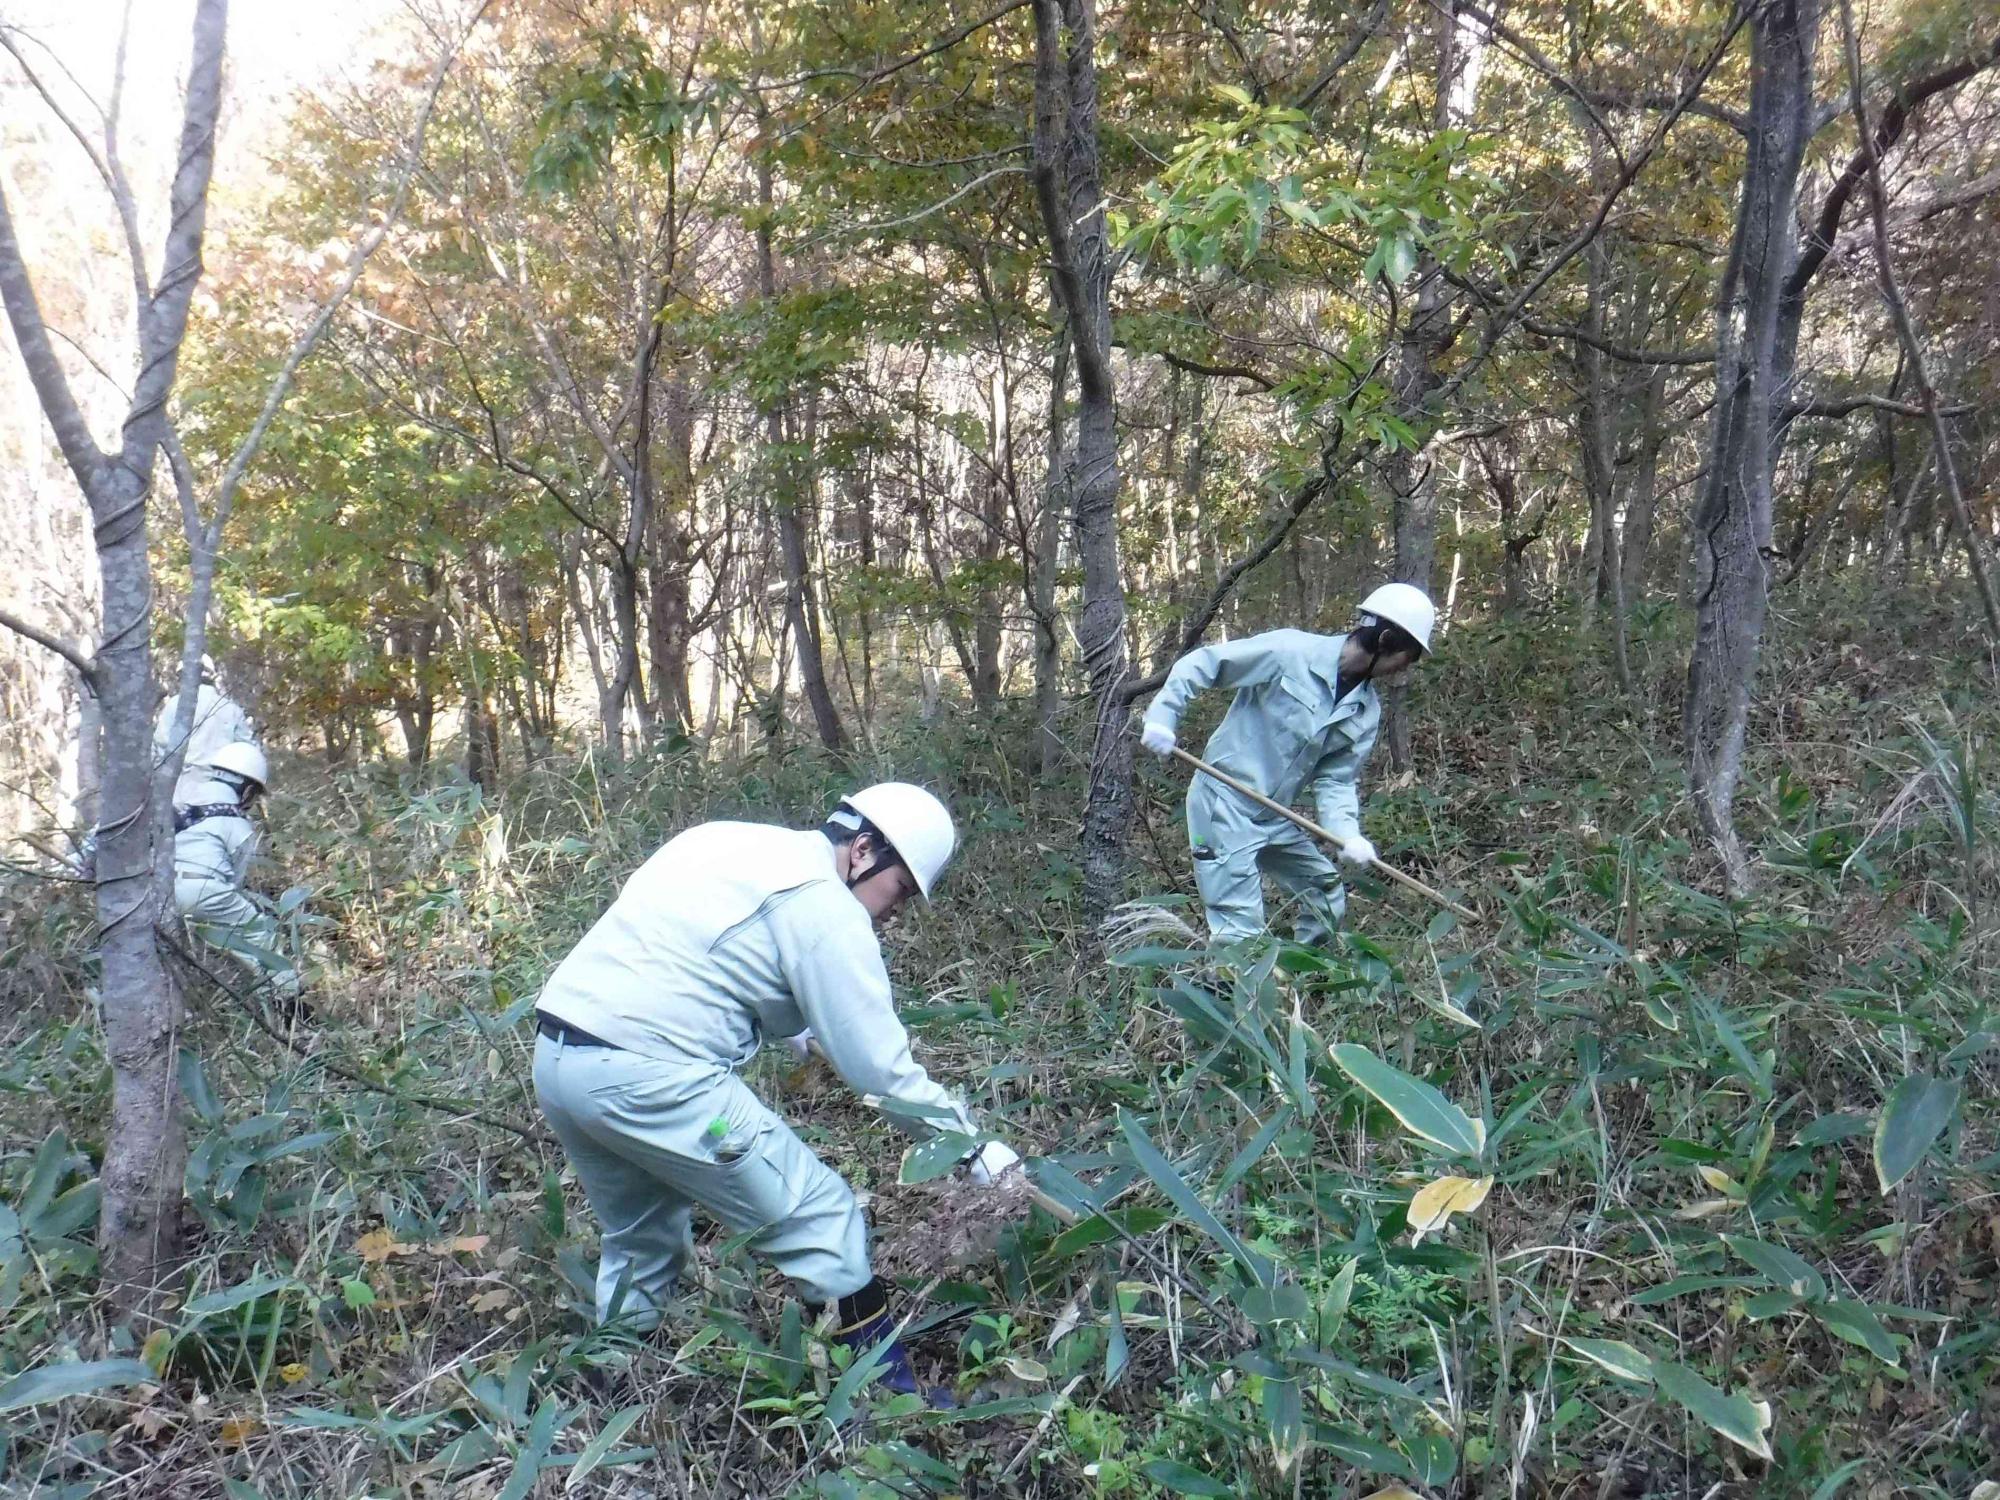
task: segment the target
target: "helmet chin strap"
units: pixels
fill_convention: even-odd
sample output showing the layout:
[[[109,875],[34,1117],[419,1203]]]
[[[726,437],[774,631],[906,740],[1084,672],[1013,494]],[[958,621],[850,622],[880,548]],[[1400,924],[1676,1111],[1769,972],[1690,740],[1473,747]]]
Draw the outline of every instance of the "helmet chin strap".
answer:
[[[900,857],[891,852],[886,854],[878,853],[876,859],[868,868],[857,873],[853,868],[852,844],[849,848],[850,869],[844,885],[851,891],[859,884],[885,870],[890,869],[900,862]],[[883,846],[878,835],[876,842],[878,852]]]
[[[1379,628],[1371,638],[1371,644],[1367,647],[1368,655],[1366,665],[1357,678],[1358,682],[1373,682],[1375,669],[1380,657]],[[1365,617],[1368,623],[1379,626],[1380,622],[1374,616]]]

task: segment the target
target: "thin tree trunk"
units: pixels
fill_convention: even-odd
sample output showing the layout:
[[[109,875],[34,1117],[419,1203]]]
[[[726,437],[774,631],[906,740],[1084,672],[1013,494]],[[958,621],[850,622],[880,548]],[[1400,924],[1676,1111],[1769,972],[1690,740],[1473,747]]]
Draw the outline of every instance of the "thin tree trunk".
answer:
[[[974,597],[971,690],[975,707],[989,712],[998,706],[1002,684],[1002,614],[996,574],[1005,534],[1005,483],[1011,439],[1010,399],[1003,370],[995,369],[990,380],[990,420],[986,461],[980,480],[979,532],[974,549],[981,570]]]
[[[786,585],[785,615],[799,665],[801,687],[814,718],[820,740],[830,751],[843,752],[848,740],[833,703],[826,676],[816,600],[810,582],[810,568],[799,511],[805,497],[795,466],[787,457],[786,426],[782,409],[775,405],[766,415],[766,436],[775,477],[771,502]],[[757,162],[760,215],[756,237],[759,290],[766,302],[775,306],[777,292],[774,249],[770,226],[773,204],[772,168],[768,152],[759,152]]]
[[[663,493],[656,498],[648,561],[650,650],[656,711],[660,719],[682,733],[691,733],[694,725],[689,676],[689,654],[692,634],[689,572],[693,562],[687,523],[694,513],[693,429],[694,418],[692,394],[685,380],[673,375],[667,379],[662,395],[665,435]]]
[[[1051,366],[1045,492],[1037,526],[1038,538],[1031,586],[1034,594],[1035,648],[1034,657],[1037,737],[1041,774],[1052,777],[1059,768],[1064,747],[1057,727],[1060,711],[1060,644],[1056,600],[1063,520],[1069,509],[1064,436],[1070,357],[1066,328],[1058,336]]]
[[[857,471],[850,474],[851,502],[855,519],[858,560],[866,581],[858,593],[856,610],[862,669],[860,712],[866,729],[872,735],[875,717],[874,613],[872,599],[874,588],[873,572],[877,562],[875,504],[875,488],[870,475]]]
[[[1400,335],[1391,392],[1398,417],[1418,430],[1421,446],[1417,451],[1399,450],[1385,466],[1392,497],[1395,557],[1391,577],[1431,592],[1436,540],[1436,466],[1427,452],[1431,398],[1443,381],[1439,364],[1453,337],[1446,284],[1437,261],[1426,251],[1416,263],[1416,301]],[[1468,125],[1483,63],[1487,32],[1464,22],[1450,3],[1436,12],[1437,57],[1435,127],[1439,132]],[[1409,770],[1412,756],[1405,687],[1399,683],[1385,690],[1381,737],[1387,748],[1392,770]]]
[[[1682,718],[1690,788],[1701,827],[1716,849],[1731,891],[1744,891],[1751,883],[1749,862],[1733,825],[1733,799],[1742,774],[1748,716],[1767,612],[1776,418],[1789,398],[1793,361],[1781,335],[1781,306],[1793,256],[1793,216],[1799,170],[1813,115],[1812,58],[1820,21],[1819,0],[1774,0],[1753,16],[1749,143],[1738,215],[1717,306],[1716,406],[1708,470],[1694,516],[1697,627]]]
[[[1133,737],[1127,732],[1129,663],[1125,631],[1124,584],[1116,520],[1119,489],[1115,395],[1110,359],[1109,261],[1099,164],[1094,0],[1035,0],[1036,39],[1034,147],[1035,186],[1077,368],[1080,398],[1069,478],[1078,551],[1083,569],[1083,602],[1077,633],[1097,710],[1082,842],[1084,920],[1091,933],[1122,892],[1124,845],[1131,817]]]
[[[1595,549],[1586,571],[1590,579],[1585,600],[1585,618],[1588,623],[1601,601],[1610,604],[1612,659],[1620,690],[1629,697],[1633,689],[1628,657],[1622,574],[1615,510],[1615,474],[1610,406],[1613,399],[1602,350],[1605,303],[1609,295],[1610,259],[1605,236],[1599,235],[1587,248],[1587,300],[1583,331],[1590,337],[1577,342],[1577,358],[1583,389],[1579,412],[1579,445],[1591,510]],[[1593,150],[1593,176],[1598,178],[1597,152]]]
[[[1621,539],[1621,585],[1627,609],[1644,598],[1647,564],[1656,524],[1659,458],[1667,435],[1662,420],[1668,370],[1666,366],[1654,366],[1640,395],[1634,458],[1625,494],[1625,523]]]
[[[638,570],[626,564],[622,555],[614,559],[608,578],[616,659],[599,701],[599,717],[605,747],[613,760],[622,760],[625,746],[625,718],[628,705],[639,689],[639,637]]]
[[[57,359],[17,240],[4,191],[0,191],[0,293],[37,398],[90,505],[101,583],[104,642],[86,670],[102,711],[102,811],[97,862],[101,1016],[113,1087],[100,1174],[103,1196],[98,1232],[101,1276],[119,1316],[141,1318],[153,1313],[180,1244],[182,1182],[187,1152],[173,1065],[181,1002],[155,947],[155,928],[172,863],[164,810],[178,764],[153,765],[152,584],[146,513],[158,454],[169,433],[166,413],[201,259],[224,55],[227,0],[199,0],[194,15],[184,111],[159,284],[146,293],[139,264],[139,370],[116,454],[98,449]]]

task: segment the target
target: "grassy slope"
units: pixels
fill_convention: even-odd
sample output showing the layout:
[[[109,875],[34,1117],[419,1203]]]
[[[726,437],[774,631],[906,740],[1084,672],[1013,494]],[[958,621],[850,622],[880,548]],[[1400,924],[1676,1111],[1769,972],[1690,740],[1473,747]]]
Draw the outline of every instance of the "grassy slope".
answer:
[[[451,785],[414,795],[373,771],[279,800],[272,840],[287,879],[309,885],[325,969],[310,1021],[265,1020],[205,989],[188,1040],[200,1059],[194,1294],[237,1304],[187,1318],[161,1384],[7,1413],[6,1485],[137,1473],[170,1494],[307,1494],[523,1492],[535,1469],[621,1424],[612,1447],[653,1455],[596,1470],[578,1489],[670,1493],[1160,1492],[1363,1493],[1398,1473],[1429,1493],[1530,1493],[1803,1495],[1850,1463],[1853,1492],[1965,1495],[2000,1442],[1992,1052],[1973,1044],[1989,1018],[1996,797],[1977,780],[1997,719],[1957,616],[1907,621],[1896,637],[1859,602],[1829,595],[1793,617],[1768,690],[1742,815],[1767,863],[1754,901],[1715,900],[1709,860],[1688,848],[1674,753],[1679,644],[1644,639],[1641,702],[1621,705],[1561,622],[1457,636],[1421,693],[1420,784],[1374,788],[1369,823],[1386,856],[1466,893],[1494,919],[1474,936],[1444,928],[1402,894],[1363,892],[1340,952],[1200,971],[1237,1025],[1219,1031],[1173,966],[1077,964],[1068,844],[1077,788],[1023,777],[1004,731],[907,732],[884,766],[952,787],[969,839],[946,900],[895,935],[896,965],[926,1062],[971,1089],[1004,1132],[1119,1197],[1120,1234],[1060,1238],[1044,1216],[1003,1237],[994,1258],[913,1288],[923,1314],[979,1306],[919,1336],[925,1356],[1000,1403],[984,1421],[937,1426],[877,1401],[870,1435],[839,1447],[825,1418],[848,1400],[836,1361],[741,1251],[712,1236],[702,1286],[662,1341],[638,1350],[586,1333],[574,1310],[594,1227],[534,1122],[524,1013],[543,974],[658,841],[709,815],[808,821],[842,781],[808,754],[719,769],[667,754],[616,772],[577,763],[532,775],[491,809]],[[2,918],[4,1199],[30,1211],[88,1176],[103,1092],[78,913],[59,895],[24,887]],[[877,1192],[876,1232],[898,1266],[922,1265],[939,1233],[931,1190],[895,1186],[899,1140],[836,1086],[760,1066],[755,1081],[858,1186]],[[34,1212],[0,1343],[0,1373],[99,1346],[80,1228]],[[1422,1146],[1335,1063],[1329,1044],[1359,1043],[1491,1123],[1478,1166]],[[1870,1152],[1881,1103],[1913,1071],[1963,1091],[1942,1143],[1885,1197]],[[1151,771],[1133,894],[1188,890],[1174,780]],[[1404,1219],[1411,1192],[1450,1166],[1497,1181],[1483,1208],[1414,1246]],[[1176,1208],[1131,1141],[1153,1141],[1202,1202]],[[1713,1431],[1757,1420],[1752,1399],[1771,1404],[1769,1464]],[[1615,1349],[1560,1340],[1616,1340],[1678,1370],[1620,1382]],[[1428,1003],[1448,994],[1486,1023],[1470,1031]]]

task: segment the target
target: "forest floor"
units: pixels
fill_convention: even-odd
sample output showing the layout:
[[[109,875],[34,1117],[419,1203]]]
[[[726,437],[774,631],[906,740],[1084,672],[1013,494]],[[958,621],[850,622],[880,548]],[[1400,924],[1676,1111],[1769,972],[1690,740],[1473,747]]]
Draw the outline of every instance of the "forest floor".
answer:
[[[182,1080],[190,1104],[192,1264],[173,1328],[138,1349],[104,1325],[88,1248],[107,1086],[79,890],[18,878],[0,899],[0,1380],[57,1359],[141,1356],[155,1380],[46,1402],[0,1383],[0,1490],[49,1496],[672,1495],[1366,1495],[1400,1482],[1422,1495],[1967,1496],[2000,1474],[2000,1022],[1992,990],[2000,794],[1984,763],[2000,732],[1990,660],[1950,599],[1884,622],[1863,598],[1784,599],[1739,813],[1760,864],[1753,896],[1725,901],[1689,827],[1676,750],[1683,647],[1662,620],[1638,622],[1632,698],[1604,681],[1601,644],[1558,616],[1456,631],[1415,695],[1417,778],[1373,778],[1367,824],[1385,857],[1471,901],[1486,921],[1463,929],[1401,892],[1366,886],[1331,950],[1269,947],[1228,962],[1192,952],[1179,778],[1147,766],[1129,909],[1102,959],[1082,952],[1071,845],[1081,782],[1022,770],[1027,734],[968,715],[888,733],[879,767],[947,790],[967,837],[939,902],[900,921],[888,943],[920,1057],[1027,1153],[1055,1197],[1099,1206],[1075,1227],[946,1181],[898,1183],[903,1139],[823,1071],[760,1058],[749,1079],[868,1199],[882,1266],[902,1281],[921,1367],[959,1387],[961,1410],[935,1414],[865,1389],[785,1287],[710,1226],[685,1302],[648,1343],[593,1333],[584,1320],[596,1225],[538,1122],[528,1079],[536,989],[634,866],[671,833],[710,816],[814,823],[854,773],[801,748],[720,767],[665,747],[617,767],[579,756],[533,770],[490,800],[451,776],[283,765],[266,845],[283,886],[311,893],[287,918],[318,965],[305,1013],[275,1016],[192,975]],[[1449,1175],[1469,1209],[1426,1227],[1412,1196]]]

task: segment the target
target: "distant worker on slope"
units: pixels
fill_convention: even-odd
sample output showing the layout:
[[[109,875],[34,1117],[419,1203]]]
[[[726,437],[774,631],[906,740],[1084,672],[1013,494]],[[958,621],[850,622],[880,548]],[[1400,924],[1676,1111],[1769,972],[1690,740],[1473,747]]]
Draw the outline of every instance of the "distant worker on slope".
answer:
[[[277,923],[244,890],[248,869],[256,849],[257,831],[250,814],[258,797],[268,786],[266,755],[255,743],[228,739],[207,751],[198,765],[191,758],[175,798],[174,895],[176,909],[201,937],[234,939],[276,956],[279,952]],[[300,975],[288,963],[270,970],[253,955],[231,948],[231,955],[255,984],[269,982],[275,999],[286,1004],[298,998]]]
[[[764,1041],[808,1032],[848,1085],[895,1108],[894,1122],[918,1137],[935,1133],[916,1113],[971,1136],[973,1117],[913,1059],[875,933],[915,894],[928,899],[956,844],[954,824],[939,799],[913,784],[885,783],[852,793],[818,831],[738,822],[704,823],[673,838],[632,875],[612,905],[555,970],[539,999],[534,1079],[538,1099],[603,1228],[595,1308],[601,1322],[651,1329],[692,1258],[691,1211],[699,1204],[817,1299],[838,1304],[838,1337],[859,1351],[876,1346],[895,1330],[883,1283],[872,1274],[865,1223],[853,1193],[736,1075]],[[984,1186],[1021,1160],[1008,1146],[989,1140],[961,1164]],[[918,1389],[909,1356],[898,1340],[882,1356],[883,1383],[899,1393]]]
[[[185,759],[174,796],[178,804],[208,779],[202,768],[210,755],[222,746],[231,742],[255,743],[256,735],[246,712],[218,686],[215,661],[205,653],[201,660],[199,683],[192,722],[187,734]],[[176,747],[174,727],[179,704],[178,690],[167,695],[159,710],[153,737],[154,765],[164,763]]]
[[[1146,712],[1141,735],[1143,747],[1164,758],[1173,752],[1180,719],[1194,695],[1215,686],[1236,694],[1203,758],[1272,799],[1291,806],[1310,785],[1321,825],[1341,840],[1341,860],[1365,867],[1377,853],[1360,828],[1358,782],[1380,729],[1381,705],[1376,683],[1405,670],[1429,651],[1435,611],[1429,596],[1413,585],[1390,582],[1364,599],[1356,623],[1345,635],[1324,636],[1286,628],[1193,651],[1177,662]],[[1187,814],[1196,877],[1214,942],[1233,941],[1265,930],[1262,875],[1271,875],[1306,908],[1296,935],[1305,943],[1323,942],[1344,916],[1346,893],[1338,870],[1306,832],[1197,771],[1187,794]]]

